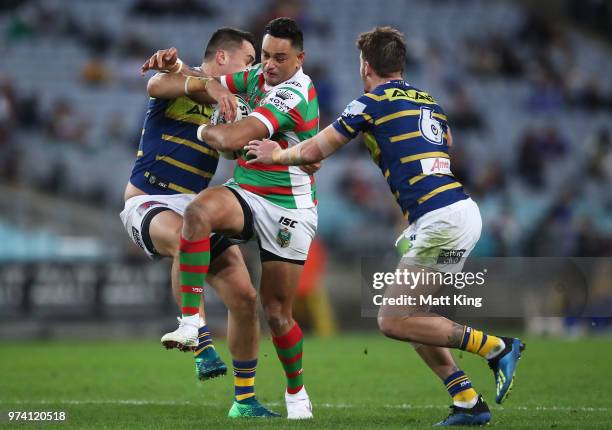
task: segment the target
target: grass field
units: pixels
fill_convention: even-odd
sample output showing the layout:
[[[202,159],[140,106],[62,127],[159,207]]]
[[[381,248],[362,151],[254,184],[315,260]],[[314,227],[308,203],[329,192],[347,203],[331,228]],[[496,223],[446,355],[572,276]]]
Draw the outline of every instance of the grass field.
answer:
[[[358,429],[427,428],[447,415],[449,399],[442,385],[418,359],[409,346],[373,334],[342,336],[331,340],[306,339],[304,360],[306,385],[314,405],[315,419],[308,422],[289,422],[285,419],[267,420],[231,421],[225,418],[232,397],[232,377],[225,377],[201,383],[195,379],[191,355],[163,350],[156,342],[93,342],[89,343],[47,342],[2,343],[0,349],[0,426],[27,427],[41,423],[7,424],[7,411],[67,411],[68,422],[56,424],[43,423],[45,428],[144,428],[148,429],[175,428],[251,428]],[[494,404],[494,383],[489,369],[480,358],[466,354],[458,358],[459,365],[471,376],[475,388],[482,393],[492,406],[493,426],[500,428],[560,429],[565,428],[612,428],[611,380],[612,344],[608,338],[574,341],[527,339],[527,350],[520,364],[514,391],[502,408]],[[273,409],[284,413],[282,372],[269,339],[263,339],[257,379],[258,398]],[[224,343],[218,341],[217,346],[225,360],[228,356]]]

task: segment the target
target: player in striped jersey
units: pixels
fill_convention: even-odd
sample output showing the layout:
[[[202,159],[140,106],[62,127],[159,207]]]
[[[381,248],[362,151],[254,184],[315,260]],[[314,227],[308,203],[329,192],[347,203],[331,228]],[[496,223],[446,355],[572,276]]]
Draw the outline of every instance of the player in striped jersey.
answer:
[[[271,165],[297,165],[321,161],[362,132],[371,156],[380,168],[410,225],[395,243],[403,257],[399,270],[454,272],[462,269],[465,258],[475,246],[481,232],[481,220],[478,208],[452,174],[448,150],[453,141],[446,115],[432,96],[402,80],[407,51],[401,33],[389,27],[375,29],[360,36],[357,45],[360,51],[360,71],[366,94],[351,102],[338,120],[316,136],[286,150],[271,140],[249,142],[247,154],[253,157],[247,163]],[[452,413],[438,425],[481,425],[490,421],[490,412],[485,402],[472,387],[470,380],[456,365],[448,348],[457,348],[478,354],[485,358],[494,372],[497,390],[496,402],[502,403],[511,387],[517,362],[524,346],[519,339],[492,336],[429,312],[429,306],[407,306],[399,310],[392,306],[380,306],[378,322],[380,330],[388,337],[412,343],[421,357],[444,383],[453,400]],[[420,294],[435,294],[442,285],[396,285],[386,288],[385,297]]]
[[[237,235],[247,240],[256,237],[260,246],[262,269],[260,293],[264,311],[272,333],[273,341],[287,378],[286,401],[288,419],[312,419],[312,406],[303,384],[302,353],[302,332],[292,316],[292,305],[295,292],[311,242],[316,231],[317,217],[313,175],[297,167],[267,166],[247,163],[243,152],[238,160],[233,179],[224,186],[210,188],[199,194],[186,209],[183,227],[183,242],[189,245],[181,248],[181,255],[188,254],[190,243],[206,243],[211,232],[221,232],[228,235]],[[271,137],[285,147],[292,146],[316,134],[318,127],[318,106],[316,93],[310,78],[301,70],[304,58],[302,32],[294,21],[288,18],[278,18],[267,24],[262,45],[262,63],[244,72],[223,76],[219,80],[200,84],[206,92],[218,92],[224,87],[228,95],[242,94],[254,112],[235,123],[199,127],[199,138],[220,151],[240,151],[252,139]]]
[[[149,80],[147,88],[150,98],[137,157],[125,194],[125,208],[120,217],[133,240],[150,258],[169,257],[173,258],[172,275],[172,289],[183,314],[179,321],[183,336],[164,336],[161,341],[165,346],[194,351],[197,375],[202,380],[225,374],[227,369],[214,348],[204,317],[202,294],[204,285],[202,274],[189,274],[189,283],[179,281],[179,272],[186,262],[179,261],[179,237],[185,208],[198,192],[207,188],[217,167],[219,154],[206,143],[197,142],[196,132],[199,125],[210,120],[213,110],[197,91],[185,94],[188,77],[202,78],[236,72],[252,64],[255,54],[252,35],[233,28],[221,28],[214,33],[208,42],[201,67],[191,69],[177,59],[176,49],[159,51],[143,65],[143,72],[150,69],[160,70],[167,69],[167,73],[158,73]],[[199,253],[207,256],[211,274],[207,280],[229,309],[228,328],[228,343],[234,362],[236,392],[235,399],[245,400],[246,404],[242,411],[244,416],[275,416],[255,400],[254,381],[259,335],[259,326],[256,309],[256,293],[250,282],[249,275],[238,247],[220,235],[213,235],[208,246],[198,248]]]

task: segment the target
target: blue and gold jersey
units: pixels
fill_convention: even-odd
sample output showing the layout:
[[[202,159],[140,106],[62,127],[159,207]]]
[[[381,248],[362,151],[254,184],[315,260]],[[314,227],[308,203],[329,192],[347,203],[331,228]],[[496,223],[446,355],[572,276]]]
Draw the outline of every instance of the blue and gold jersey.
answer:
[[[447,118],[439,105],[429,94],[411,86],[402,80],[392,80],[376,88],[350,103],[340,118],[333,123],[334,128],[343,135],[351,139],[356,137],[360,131],[364,134],[364,140],[372,157],[383,173],[404,214],[411,223],[426,213],[467,198],[461,183],[455,180],[451,171],[448,151],[447,128]]]
[[[180,97],[176,99],[166,99],[150,98],[147,112],[144,123],[136,161],[129,181],[135,186],[149,194],[172,194],[183,193],[190,194],[197,193],[207,187],[216,170],[219,156],[217,151],[197,139],[197,129],[199,125],[208,122],[213,112],[213,107],[198,104],[187,97]]]

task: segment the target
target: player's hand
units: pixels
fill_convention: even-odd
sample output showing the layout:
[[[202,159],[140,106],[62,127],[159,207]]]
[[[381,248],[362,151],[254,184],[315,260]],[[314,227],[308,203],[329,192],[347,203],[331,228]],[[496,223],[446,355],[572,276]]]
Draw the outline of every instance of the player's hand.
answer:
[[[278,143],[274,141],[267,139],[262,140],[256,140],[250,141],[245,148],[247,151],[247,157],[254,157],[247,161],[247,164],[259,163],[268,165],[275,164],[273,161],[272,155],[275,150],[283,150]]]
[[[210,97],[214,99],[218,104],[220,112],[229,124],[235,120],[237,113],[237,105],[236,98],[229,90],[224,87],[217,81],[213,79],[206,86],[206,91]]]
[[[174,47],[168,48],[170,49],[159,50],[154,54],[142,65],[141,70],[141,74],[145,74],[148,70],[168,70],[175,66],[178,60],[178,50]]]
[[[301,170],[310,175],[314,174],[315,173],[321,168],[322,162],[318,162],[313,164],[303,165],[299,166]]]

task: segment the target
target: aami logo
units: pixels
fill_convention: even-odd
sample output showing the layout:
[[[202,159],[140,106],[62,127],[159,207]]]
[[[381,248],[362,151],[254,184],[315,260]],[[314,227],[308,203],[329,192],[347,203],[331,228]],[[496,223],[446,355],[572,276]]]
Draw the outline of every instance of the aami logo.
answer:
[[[426,175],[439,174],[448,175],[452,175],[450,159],[442,157],[437,157],[435,158],[428,158],[420,160],[422,171],[422,173]]]
[[[436,158],[429,172],[433,172],[441,170],[446,170],[450,169],[450,159]]]
[[[298,221],[290,219],[285,217],[281,217],[278,222],[283,225],[293,228],[297,225]]]

